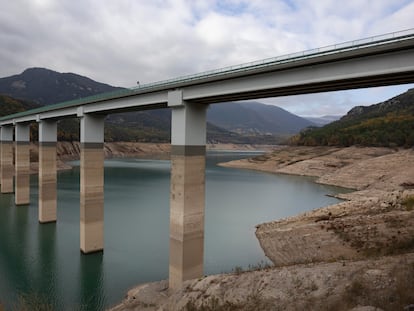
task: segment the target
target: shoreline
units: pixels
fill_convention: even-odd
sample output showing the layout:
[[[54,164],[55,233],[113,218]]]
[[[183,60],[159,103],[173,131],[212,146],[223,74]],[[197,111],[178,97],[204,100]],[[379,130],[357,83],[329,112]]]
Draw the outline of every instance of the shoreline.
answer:
[[[104,151],[105,159],[120,158],[118,159],[127,158],[158,159],[165,160],[170,158],[170,151],[171,147],[169,143],[152,143],[130,142],[110,142],[104,144]],[[69,170],[73,167],[66,162],[78,160],[80,159],[80,142],[73,142],[59,141],[56,146],[57,156],[57,171]],[[206,147],[207,151],[251,152],[268,152],[276,146],[270,145],[229,144],[207,144]],[[37,143],[30,143],[30,174],[37,174],[39,165],[38,161],[39,153],[39,148]]]
[[[274,263],[274,267],[262,267],[257,271],[213,275],[197,280],[187,281],[180,292],[168,293],[165,281],[142,284],[130,290],[122,303],[110,310],[185,310],[189,305],[199,308],[208,306],[214,300],[217,305],[236,304],[241,300],[247,306],[250,299],[256,298],[255,304],[265,310],[273,310],[276,305],[282,310],[294,310],[309,306],[323,310],[329,306],[339,310],[348,310],[357,305],[375,305],[374,298],[380,291],[384,297],[394,294],[398,296],[396,301],[376,305],[379,309],[384,306],[400,307],[414,302],[414,298],[404,292],[395,294],[396,289],[403,283],[408,292],[414,292],[414,211],[405,206],[404,200],[414,196],[414,150],[396,150],[384,148],[282,147],[272,152],[249,159],[238,160],[220,164],[222,166],[294,175],[315,177],[317,183],[356,189],[349,193],[340,194],[336,197],[347,201],[283,219],[270,221],[256,226],[256,235],[265,254]],[[364,288],[364,297],[358,297],[359,293],[354,293],[355,299],[349,293],[357,283]],[[378,275],[395,279],[384,287],[385,279],[381,281]],[[353,273],[338,272],[342,266]],[[324,275],[328,278],[321,282],[320,275]],[[367,273],[376,267],[373,275]],[[285,289],[277,288],[285,284]],[[229,287],[229,283],[238,285]],[[275,298],[275,289],[278,293]]]

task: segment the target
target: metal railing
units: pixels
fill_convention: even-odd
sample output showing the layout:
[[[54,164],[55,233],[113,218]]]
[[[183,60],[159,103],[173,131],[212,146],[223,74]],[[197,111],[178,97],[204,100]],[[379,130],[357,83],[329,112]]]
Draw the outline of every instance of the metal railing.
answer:
[[[322,47],[260,60],[222,68],[160,81],[154,82],[120,90],[95,95],[38,108],[27,111],[14,114],[0,118],[0,122],[23,116],[33,114],[81,105],[84,104],[119,98],[146,92],[156,88],[167,88],[182,83],[194,82],[198,80],[251,70],[281,64],[342,52],[347,51],[360,49],[372,46],[378,46],[395,42],[402,41],[414,38],[414,28],[406,30],[384,34]]]

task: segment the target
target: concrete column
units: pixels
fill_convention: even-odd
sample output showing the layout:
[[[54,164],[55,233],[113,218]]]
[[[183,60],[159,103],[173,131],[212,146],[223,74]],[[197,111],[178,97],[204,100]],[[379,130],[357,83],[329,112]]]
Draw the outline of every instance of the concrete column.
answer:
[[[83,253],[89,253],[103,250],[104,244],[104,154],[103,150],[104,136],[104,116],[96,116],[84,114],[81,118],[81,146],[80,179],[80,248]]]
[[[174,91],[169,93],[169,106],[173,108],[172,113],[171,148],[171,181],[170,204],[170,252],[169,275],[169,287],[173,290],[179,289],[184,281],[203,276],[204,240],[205,180],[205,154],[206,132],[206,105],[187,103],[183,101],[181,91]]]
[[[1,193],[13,193],[13,173],[14,169],[13,164],[13,126],[3,126],[1,132],[1,138],[0,136],[1,144],[1,178],[0,176],[1,182]]]
[[[40,223],[56,222],[57,218],[57,170],[56,159],[57,125],[57,121],[43,120],[39,122],[39,203],[38,218]]]
[[[15,127],[15,205],[26,205],[30,204],[30,123],[17,123]]]

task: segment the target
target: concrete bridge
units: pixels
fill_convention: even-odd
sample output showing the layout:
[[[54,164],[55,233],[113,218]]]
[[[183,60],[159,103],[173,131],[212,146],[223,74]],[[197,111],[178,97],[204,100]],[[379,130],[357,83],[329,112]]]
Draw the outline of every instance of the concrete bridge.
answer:
[[[57,121],[65,118],[76,117],[80,119],[81,160],[80,165],[80,250],[85,253],[102,251],[104,246],[104,157],[103,152],[105,116],[111,113],[168,107],[172,109],[171,152],[170,231],[170,255],[169,282],[172,289],[180,288],[183,281],[203,276],[204,236],[205,173],[206,112],[208,104],[239,100],[389,85],[414,82],[414,29],[283,56],[155,83],[44,107],[0,118],[1,171],[0,178],[2,193],[15,193],[15,205],[30,205],[29,160],[30,123],[39,123],[39,223],[56,222],[57,198],[56,157]],[[13,161],[13,146],[15,150],[15,161]]]

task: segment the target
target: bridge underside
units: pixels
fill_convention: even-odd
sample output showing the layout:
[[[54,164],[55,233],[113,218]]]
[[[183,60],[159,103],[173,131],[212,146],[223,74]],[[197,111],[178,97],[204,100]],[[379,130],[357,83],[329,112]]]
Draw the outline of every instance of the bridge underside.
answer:
[[[335,81],[334,85],[330,82],[324,83],[316,83],[304,84],[300,86],[289,86],[280,88],[252,91],[241,94],[233,94],[214,96],[194,100],[194,102],[204,104],[210,104],[223,102],[238,101],[246,99],[244,98],[255,99],[286,96],[337,91],[364,88],[385,86],[414,83],[414,71],[400,76],[387,75],[374,77],[370,79],[364,78]]]

